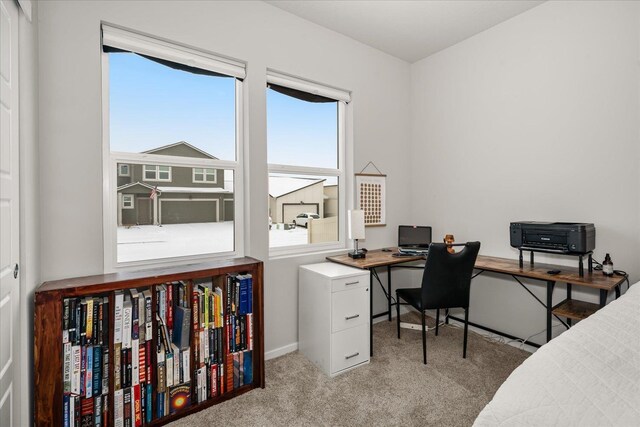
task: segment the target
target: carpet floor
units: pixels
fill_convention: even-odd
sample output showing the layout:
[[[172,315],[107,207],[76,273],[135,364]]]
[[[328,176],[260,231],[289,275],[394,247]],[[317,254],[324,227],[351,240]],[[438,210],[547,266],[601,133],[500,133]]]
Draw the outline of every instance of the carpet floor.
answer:
[[[173,427],[188,426],[386,426],[392,425],[413,426],[470,426],[480,411],[491,399],[498,388],[511,372],[526,359],[529,353],[507,345],[496,343],[470,331],[466,360],[462,358],[463,329],[450,325],[441,326],[438,337],[430,330],[427,336],[427,366],[422,364],[421,331],[403,329],[400,341],[396,337],[396,323],[384,321],[374,325],[374,356],[369,364],[330,379],[297,351],[265,362],[266,388],[255,390],[172,423]],[[410,313],[407,320],[419,324],[418,314]],[[434,320],[429,318],[429,326],[434,326]]]

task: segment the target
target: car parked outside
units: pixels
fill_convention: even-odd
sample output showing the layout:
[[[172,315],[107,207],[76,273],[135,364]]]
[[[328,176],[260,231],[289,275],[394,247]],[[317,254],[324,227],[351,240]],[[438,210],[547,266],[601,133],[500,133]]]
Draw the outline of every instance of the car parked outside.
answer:
[[[293,224],[296,226],[301,226],[306,227],[308,226],[308,222],[313,219],[320,219],[319,215],[315,213],[302,213],[298,215],[297,215],[295,219],[293,220]]]

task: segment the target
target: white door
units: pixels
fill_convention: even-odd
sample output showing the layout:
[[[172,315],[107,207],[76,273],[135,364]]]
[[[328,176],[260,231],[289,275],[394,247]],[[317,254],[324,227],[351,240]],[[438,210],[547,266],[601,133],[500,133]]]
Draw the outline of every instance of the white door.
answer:
[[[13,0],[0,0],[0,426],[16,426],[18,414],[14,410],[17,405],[15,377],[17,369],[18,339],[15,331],[19,330],[18,319],[19,283],[17,268],[19,257],[19,225],[18,216],[19,212],[18,151],[19,147],[18,116],[18,7]]]

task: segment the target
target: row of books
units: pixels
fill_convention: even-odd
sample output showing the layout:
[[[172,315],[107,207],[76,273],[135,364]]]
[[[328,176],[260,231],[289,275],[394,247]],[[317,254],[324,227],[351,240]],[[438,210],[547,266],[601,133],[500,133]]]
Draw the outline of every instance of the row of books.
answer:
[[[226,285],[226,313],[225,317],[227,346],[228,351],[225,364],[227,368],[224,387],[225,392],[253,382],[252,374],[253,326],[253,305],[252,298],[253,280],[251,274],[240,275],[233,274],[227,276]]]
[[[191,309],[189,305],[189,295],[187,283],[175,282],[156,286],[156,318],[158,326],[156,333],[157,338],[156,343],[157,347],[156,362],[157,373],[156,396],[156,416],[160,418],[178,411],[191,404],[191,348],[190,344],[191,328]]]
[[[151,362],[153,330],[152,294],[150,288],[139,292],[136,288],[124,291],[119,291],[114,294],[114,421],[115,427],[138,427],[152,420],[152,378],[153,372]]]
[[[63,349],[63,417],[65,427],[95,426],[104,427],[108,418],[109,366],[109,297],[86,297],[84,298],[64,298],[63,303],[62,345]]]

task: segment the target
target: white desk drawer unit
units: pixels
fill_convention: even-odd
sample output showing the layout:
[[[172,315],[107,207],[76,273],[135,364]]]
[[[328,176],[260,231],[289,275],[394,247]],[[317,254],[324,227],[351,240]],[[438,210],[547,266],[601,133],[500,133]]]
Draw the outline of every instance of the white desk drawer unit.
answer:
[[[301,266],[299,272],[299,350],[328,375],[332,377],[369,362],[369,319],[370,315],[369,282],[369,272],[334,263],[328,262]]]

